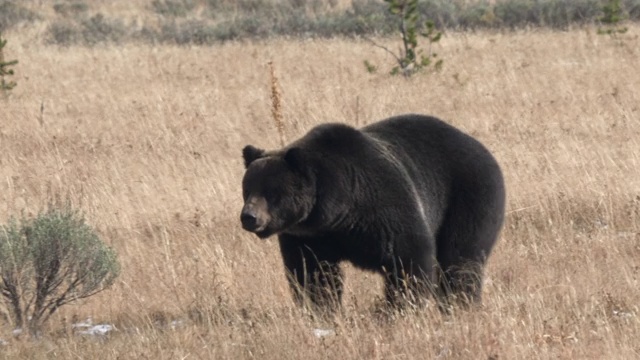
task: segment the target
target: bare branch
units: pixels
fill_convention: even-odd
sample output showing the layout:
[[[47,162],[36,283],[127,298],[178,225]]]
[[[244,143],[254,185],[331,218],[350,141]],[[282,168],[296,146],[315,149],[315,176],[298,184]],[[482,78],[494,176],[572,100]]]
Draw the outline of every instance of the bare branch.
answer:
[[[377,43],[371,39],[365,36],[363,38],[374,46],[382,49],[392,55],[398,63],[400,66],[401,64],[401,58],[397,56],[394,52],[390,50],[386,47]]]

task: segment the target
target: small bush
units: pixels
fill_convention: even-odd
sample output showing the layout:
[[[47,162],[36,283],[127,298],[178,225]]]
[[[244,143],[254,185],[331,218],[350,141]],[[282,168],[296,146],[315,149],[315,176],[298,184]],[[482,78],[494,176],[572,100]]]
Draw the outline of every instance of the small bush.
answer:
[[[89,10],[89,6],[85,2],[79,1],[72,1],[74,2],[61,3],[57,3],[53,5],[54,11],[58,14],[65,17],[75,17],[80,16],[85,13]]]
[[[602,15],[598,20],[605,26],[598,29],[599,34],[607,34],[612,35],[625,33],[628,29],[626,27],[620,26],[620,23],[626,19],[627,17],[624,11],[620,0],[608,0],[606,4],[602,8]]]
[[[2,34],[0,31],[0,90],[6,98],[8,92],[14,88],[17,84],[12,81],[6,81],[4,77],[14,75],[14,70],[10,68],[18,63],[18,60],[5,61],[4,52],[4,48],[7,42],[8,41],[2,38]]]
[[[105,17],[102,13],[98,13],[91,17],[87,17],[77,20],[59,20],[52,23],[48,28],[47,42],[52,44],[65,45],[80,44],[90,46],[103,43],[118,43],[126,39],[129,32],[130,31],[124,23],[117,19],[112,19]]]
[[[167,22],[162,25],[159,35],[160,42],[167,43],[173,43],[181,45],[191,44],[202,45],[210,45],[225,40],[231,40],[237,37],[237,34],[231,31],[225,33],[224,28],[220,26],[216,26],[209,24],[205,21],[199,20],[192,20],[180,23],[172,22]]]
[[[37,14],[19,5],[18,6],[19,1],[4,0],[0,0],[0,31],[3,31],[11,27],[20,23],[29,21],[33,21],[39,18]]]
[[[504,2],[500,2],[495,5],[494,12],[496,16],[500,20],[500,24],[510,28],[514,28],[520,26],[525,26],[534,23],[533,18],[533,1],[506,1]]]
[[[28,328],[30,335],[38,335],[42,326],[59,307],[74,301],[91,296],[111,286],[119,274],[120,268],[115,252],[104,244],[98,236],[79,214],[67,207],[62,210],[52,208],[33,219],[23,219],[19,222],[12,218],[7,225],[0,227],[0,290],[18,328]]]
[[[457,27],[465,29],[483,27],[491,27],[495,26],[497,19],[492,7],[488,4],[480,3],[475,6],[470,6],[462,8],[458,11],[458,15],[454,21]]]
[[[640,20],[640,0],[629,0],[624,3],[626,3],[625,8],[626,8],[628,12],[629,20],[637,21]]]
[[[127,31],[124,25],[120,20],[106,18],[103,14],[99,13],[81,22],[82,28],[82,38],[86,45],[91,45],[108,42],[118,42],[123,38]]]
[[[402,46],[397,54],[396,53],[370,39],[374,46],[381,48],[394,57],[396,64],[391,71],[392,75],[402,74],[403,76],[408,77],[424,69],[433,64],[435,69],[439,70],[443,64],[443,60],[437,60],[434,64],[433,62],[437,57],[436,53],[432,51],[432,45],[441,39],[442,33],[436,29],[434,22],[429,20],[421,22],[418,7],[418,0],[384,0],[389,6],[388,10],[397,20],[402,42]],[[427,39],[430,44],[426,53],[419,47],[418,42],[419,35]],[[367,61],[364,62],[367,72],[371,73],[375,71],[375,67]]]
[[[184,17],[190,13],[195,7],[195,2],[192,0],[154,0],[151,5],[154,11],[155,12],[163,16],[172,17]]]
[[[81,36],[77,26],[75,24],[65,21],[58,21],[53,23],[49,26],[47,32],[48,36],[47,42],[49,43],[66,46],[78,43],[80,42]]]
[[[436,0],[420,1],[419,10],[422,16],[429,15],[439,28],[457,28],[466,29],[507,27],[508,28],[521,28],[529,26],[560,28],[565,28],[572,24],[580,24],[592,22],[597,19],[601,6],[600,0],[499,0],[494,2],[484,1],[467,2]],[[638,0],[627,0],[627,2],[640,1]]]

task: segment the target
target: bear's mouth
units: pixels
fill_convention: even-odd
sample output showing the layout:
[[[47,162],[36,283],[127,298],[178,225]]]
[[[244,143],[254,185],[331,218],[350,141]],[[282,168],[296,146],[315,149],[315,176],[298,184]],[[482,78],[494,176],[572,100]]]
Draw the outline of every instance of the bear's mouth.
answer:
[[[274,233],[276,233],[269,229],[266,229],[262,230],[256,231],[254,232],[260,239],[264,239],[263,240],[273,235]]]

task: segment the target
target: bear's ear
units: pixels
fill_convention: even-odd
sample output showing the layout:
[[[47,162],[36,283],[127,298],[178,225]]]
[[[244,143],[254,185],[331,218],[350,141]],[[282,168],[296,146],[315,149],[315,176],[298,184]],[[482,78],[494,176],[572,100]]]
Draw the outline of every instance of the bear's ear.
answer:
[[[263,156],[265,152],[264,150],[257,148],[251,145],[248,145],[243,148],[243,156],[245,164],[245,168],[248,168],[251,163],[257,159]]]
[[[284,156],[285,162],[293,169],[306,174],[306,170],[308,169],[308,160],[304,150],[298,147],[294,147],[287,150]]]

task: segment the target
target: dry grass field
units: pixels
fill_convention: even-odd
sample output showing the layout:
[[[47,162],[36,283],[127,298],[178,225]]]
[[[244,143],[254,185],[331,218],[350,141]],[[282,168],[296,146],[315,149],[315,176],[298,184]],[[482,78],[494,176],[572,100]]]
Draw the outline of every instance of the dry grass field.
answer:
[[[7,100],[0,100],[0,220],[4,223],[10,215],[35,214],[52,198],[67,195],[118,253],[123,273],[112,288],[80,303],[62,308],[49,322],[45,336],[36,342],[12,337],[10,323],[0,326],[0,357],[40,359],[504,359],[640,359],[640,54],[638,25],[617,40],[596,34],[594,27],[560,32],[547,31],[447,33],[436,49],[445,61],[442,71],[406,79],[383,74],[391,64],[388,55],[363,40],[277,40],[228,44],[212,47],[156,47],[137,44],[95,48],[46,46],[37,40],[43,29],[34,27],[7,32],[6,58],[19,59],[14,79],[19,83]],[[387,322],[376,321],[370,313],[381,294],[381,280],[348,266],[344,314],[331,323],[313,322],[296,310],[291,299],[275,239],[262,241],[240,229],[239,216],[241,205],[242,147],[248,143],[267,148],[278,147],[278,135],[271,119],[267,62],[273,60],[281,86],[287,139],[292,140],[321,122],[336,121],[360,126],[391,115],[414,112],[436,115],[478,138],[492,150],[503,167],[508,189],[507,222],[488,266],[483,309],[457,312],[446,318],[432,308]],[[102,339],[76,335],[70,325],[89,316],[97,323],[113,324],[117,329]],[[365,58],[382,66],[379,74],[368,74],[363,66]],[[316,338],[313,329],[334,329],[334,335]],[[393,39],[378,40],[395,48]]]

